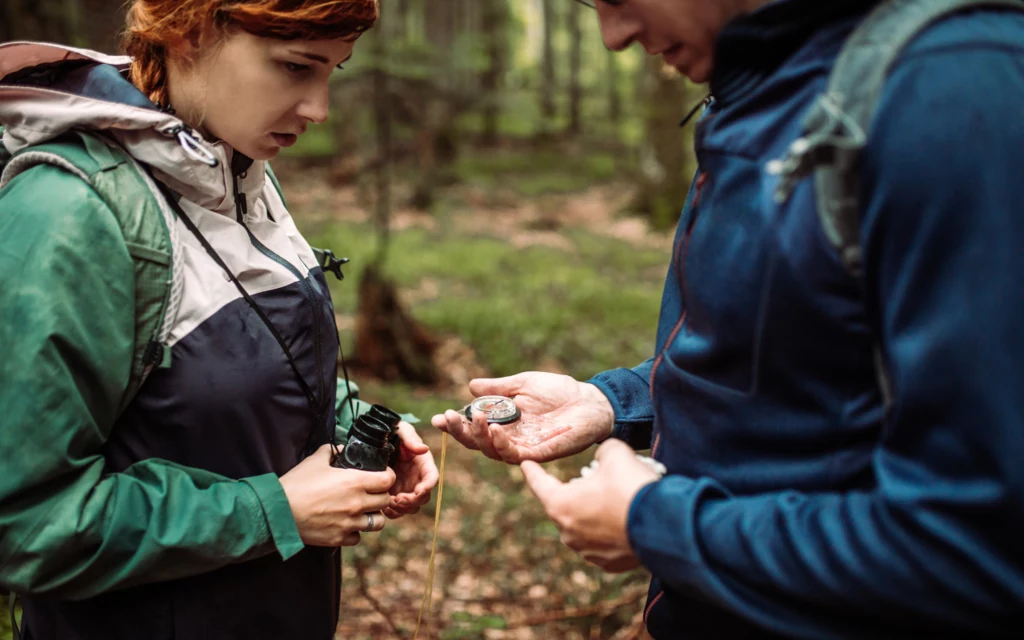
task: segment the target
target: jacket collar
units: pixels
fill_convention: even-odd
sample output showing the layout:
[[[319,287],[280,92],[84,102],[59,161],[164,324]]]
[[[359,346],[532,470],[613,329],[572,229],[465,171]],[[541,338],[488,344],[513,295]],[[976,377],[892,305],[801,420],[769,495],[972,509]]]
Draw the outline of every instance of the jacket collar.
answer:
[[[718,103],[723,106],[736,102],[755,88],[803,45],[817,31],[835,22],[860,14],[864,14],[882,0],[774,0],[755,11],[740,17],[727,25],[719,35],[715,51],[715,67],[710,82],[710,88]]]
[[[187,199],[204,208],[230,216],[235,216],[234,179],[231,168],[234,150],[223,142],[206,141],[175,116],[161,111],[123,77],[130,62],[130,58],[110,56],[86,50],[40,43],[16,42],[0,44],[0,123],[6,127],[3,143],[11,153],[50,140],[75,129],[101,131],[113,137],[137,160],[149,166],[157,178]],[[265,181],[265,162],[255,162],[239,181],[239,189],[245,193],[249,211],[262,191]]]

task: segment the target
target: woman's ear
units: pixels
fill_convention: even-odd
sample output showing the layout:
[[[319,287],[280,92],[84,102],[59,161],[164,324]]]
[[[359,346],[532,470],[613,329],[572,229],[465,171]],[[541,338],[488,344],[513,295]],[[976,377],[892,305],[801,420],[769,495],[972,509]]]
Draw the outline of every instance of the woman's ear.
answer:
[[[194,64],[201,60],[204,54],[212,50],[220,41],[222,35],[220,31],[211,20],[205,20],[181,36],[173,38],[167,44],[168,51],[175,57],[184,62]]]

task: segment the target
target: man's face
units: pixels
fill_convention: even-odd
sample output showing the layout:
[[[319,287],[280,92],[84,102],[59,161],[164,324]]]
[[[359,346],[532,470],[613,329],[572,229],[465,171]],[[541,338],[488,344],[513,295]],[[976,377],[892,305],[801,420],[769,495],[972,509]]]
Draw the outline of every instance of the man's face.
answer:
[[[661,55],[666,63],[674,67],[694,82],[701,83],[709,80],[714,65],[713,55],[716,38],[724,26],[733,19],[756,8],[770,0],[595,0],[604,42],[609,49],[621,50],[638,41],[649,55]]]

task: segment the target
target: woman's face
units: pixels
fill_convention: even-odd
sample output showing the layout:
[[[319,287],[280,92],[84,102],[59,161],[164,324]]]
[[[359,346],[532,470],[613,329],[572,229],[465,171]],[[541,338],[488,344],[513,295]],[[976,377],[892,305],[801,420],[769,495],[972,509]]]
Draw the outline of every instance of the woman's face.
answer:
[[[207,135],[222,140],[234,149],[256,160],[268,160],[276,156],[282,147],[291,146],[311,122],[322,123],[328,116],[329,78],[334,68],[351,56],[355,42],[341,39],[285,41],[258,37],[239,31],[230,34],[221,42],[211,45],[200,40],[197,54],[192,53],[190,64],[174,64],[174,52],[168,66],[170,101],[180,115]]]

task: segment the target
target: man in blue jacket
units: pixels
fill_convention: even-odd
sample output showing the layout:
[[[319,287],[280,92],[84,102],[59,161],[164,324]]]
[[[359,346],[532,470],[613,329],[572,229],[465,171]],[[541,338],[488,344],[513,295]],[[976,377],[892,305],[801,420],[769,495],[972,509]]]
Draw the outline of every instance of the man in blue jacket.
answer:
[[[889,71],[858,163],[859,275],[854,277],[823,226],[816,182],[809,174],[780,195],[778,170],[769,170],[804,135],[805,116],[826,87],[845,40],[881,3],[877,0],[597,0],[605,45],[617,51],[637,42],[696,82],[708,82],[714,97],[696,131],[699,170],[681,218],[665,289],[654,357],[636,368],[604,372],[586,383],[542,372],[471,383],[473,393],[514,396],[526,419],[543,416],[573,427],[536,445],[512,440],[503,428],[448,412],[433,424],[493,458],[519,464],[568,545],[592,562],[613,572],[643,565],[654,576],[644,618],[653,637],[1018,637],[1024,630],[1024,27],[1024,12],[980,4],[934,23],[909,42]],[[565,485],[535,464],[569,455],[603,441],[596,472]],[[661,479],[625,445],[646,449],[669,470]]]

